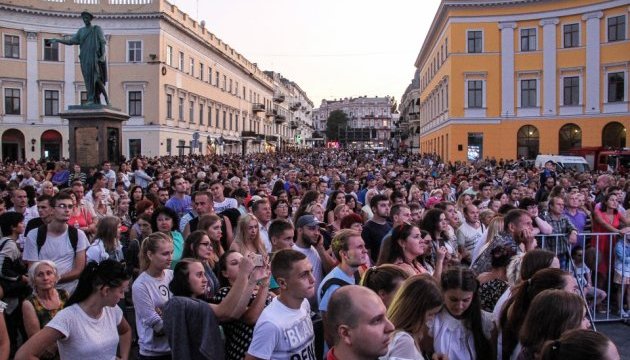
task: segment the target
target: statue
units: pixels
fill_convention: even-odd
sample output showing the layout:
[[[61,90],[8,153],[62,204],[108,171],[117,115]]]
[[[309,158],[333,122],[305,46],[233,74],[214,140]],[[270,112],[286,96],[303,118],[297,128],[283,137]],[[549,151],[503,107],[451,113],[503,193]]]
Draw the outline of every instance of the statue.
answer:
[[[104,96],[106,104],[110,105],[109,99],[105,87],[107,80],[107,71],[105,55],[105,47],[106,41],[102,30],[99,26],[90,24],[94,17],[91,13],[84,11],[81,16],[85,24],[74,36],[60,39],[49,39],[50,43],[61,43],[67,45],[79,45],[80,49],[80,53],[79,57],[80,61],[81,69],[87,91],[87,105],[100,104],[100,94]]]

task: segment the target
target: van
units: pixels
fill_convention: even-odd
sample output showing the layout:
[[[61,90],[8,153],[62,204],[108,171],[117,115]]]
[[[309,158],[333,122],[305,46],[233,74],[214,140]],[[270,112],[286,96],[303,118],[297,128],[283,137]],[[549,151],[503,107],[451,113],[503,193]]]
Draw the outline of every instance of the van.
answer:
[[[580,156],[549,155],[538,155],[535,160],[535,167],[543,168],[546,162],[552,161],[558,166],[563,170],[572,170],[578,172],[578,173],[591,171],[589,165],[585,158]]]

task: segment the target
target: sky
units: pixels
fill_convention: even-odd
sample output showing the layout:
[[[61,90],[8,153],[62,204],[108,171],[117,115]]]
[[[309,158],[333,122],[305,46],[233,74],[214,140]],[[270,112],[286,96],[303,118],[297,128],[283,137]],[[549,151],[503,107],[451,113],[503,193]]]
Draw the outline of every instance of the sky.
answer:
[[[207,28],[213,33],[263,70],[272,70],[295,82],[305,91],[317,108],[323,99],[331,100],[336,98],[366,96],[392,96],[399,100],[413,77],[415,70],[414,63],[439,5],[439,0],[235,0],[169,0],[197,21],[205,20]]]

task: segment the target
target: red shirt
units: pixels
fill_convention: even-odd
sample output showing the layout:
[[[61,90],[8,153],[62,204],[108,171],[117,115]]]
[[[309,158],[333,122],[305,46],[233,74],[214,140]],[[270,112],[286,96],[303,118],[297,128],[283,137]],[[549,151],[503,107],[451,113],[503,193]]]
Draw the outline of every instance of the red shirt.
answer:
[[[326,360],[338,360],[334,354],[334,347],[330,349],[327,354]]]

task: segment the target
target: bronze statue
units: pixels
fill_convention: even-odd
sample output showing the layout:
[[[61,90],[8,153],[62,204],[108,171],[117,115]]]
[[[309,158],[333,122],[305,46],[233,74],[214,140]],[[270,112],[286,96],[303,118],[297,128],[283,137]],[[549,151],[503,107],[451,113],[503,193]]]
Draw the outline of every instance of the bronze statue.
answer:
[[[60,39],[51,39],[49,43],[55,43],[57,42],[68,45],[79,45],[80,49],[79,60],[80,58],[81,69],[87,91],[87,105],[100,104],[100,94],[104,96],[106,104],[110,105],[109,99],[105,87],[107,80],[107,69],[105,55],[105,49],[106,41],[102,30],[99,26],[90,24],[94,17],[91,13],[84,11],[81,16],[85,24],[74,36]]]

